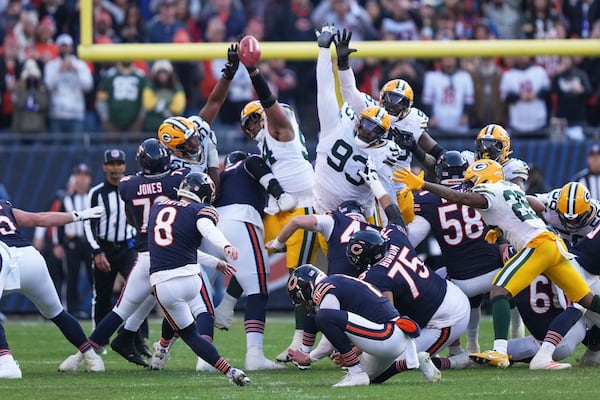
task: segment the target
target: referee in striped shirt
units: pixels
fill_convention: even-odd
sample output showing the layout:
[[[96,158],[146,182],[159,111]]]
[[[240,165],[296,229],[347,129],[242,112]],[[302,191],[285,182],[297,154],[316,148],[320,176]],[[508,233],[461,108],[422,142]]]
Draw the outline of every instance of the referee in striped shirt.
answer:
[[[110,149],[105,151],[103,169],[106,176],[105,181],[90,189],[88,196],[89,207],[104,206],[106,213],[102,218],[85,222],[85,235],[92,249],[94,260],[94,290],[93,317],[96,324],[100,322],[104,316],[110,312],[114,305],[111,300],[117,272],[127,279],[138,254],[133,245],[133,239],[136,229],[127,223],[125,205],[118,192],[118,185],[125,172],[126,167],[124,151],[117,149]],[[103,346],[107,343],[99,343]]]
[[[572,181],[581,183],[588,189],[593,199],[600,199],[600,144],[594,144],[588,149],[587,160],[587,168],[580,171],[572,178]]]

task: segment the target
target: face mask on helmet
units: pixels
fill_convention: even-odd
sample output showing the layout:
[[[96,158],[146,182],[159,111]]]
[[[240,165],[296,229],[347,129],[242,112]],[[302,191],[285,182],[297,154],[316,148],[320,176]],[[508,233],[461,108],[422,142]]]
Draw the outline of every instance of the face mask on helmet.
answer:
[[[582,184],[570,182],[563,186],[560,192],[556,208],[559,219],[563,226],[570,232],[575,232],[587,225],[592,217],[596,213],[596,209],[591,200],[591,196],[588,190]]]
[[[385,128],[373,121],[367,118],[362,118],[358,121],[356,130],[355,141],[358,146],[362,148],[366,148],[371,146],[375,144],[381,140],[385,136],[386,132]]]
[[[197,161],[200,153],[200,138],[197,132],[194,132],[190,137],[186,139],[184,143],[177,147],[177,150],[181,152],[184,158],[195,161]]]
[[[366,221],[363,210],[361,206],[358,202],[350,200],[351,201],[346,201],[342,203],[338,206],[338,211],[351,218],[362,222]]]
[[[479,159],[490,159],[498,162],[502,161],[501,159],[503,147],[502,143],[500,141],[493,139],[478,139],[476,145],[477,154]]]
[[[316,310],[316,303],[314,302],[313,295],[316,284],[327,276],[317,268],[309,264],[299,266],[290,276],[287,283],[288,295],[292,303],[296,306],[303,305],[309,314],[314,314]]]
[[[381,236],[378,232],[370,230],[363,230],[355,233],[348,242],[346,249],[346,255],[351,264],[359,271],[363,271],[374,265],[383,259],[388,249],[388,241]]]
[[[442,155],[436,164],[434,170],[440,184],[447,186],[452,186],[462,184],[465,172],[468,166],[468,163],[464,156],[459,152],[451,149]]]
[[[394,117],[398,120],[406,117],[410,111],[410,100],[404,96],[398,93],[394,92],[384,92],[381,100],[381,104],[386,110],[390,115],[390,117]]]

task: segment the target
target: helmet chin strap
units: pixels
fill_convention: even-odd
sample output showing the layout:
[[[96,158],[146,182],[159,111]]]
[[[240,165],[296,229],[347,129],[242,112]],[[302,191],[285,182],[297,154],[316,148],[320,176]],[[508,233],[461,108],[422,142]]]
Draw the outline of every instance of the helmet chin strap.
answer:
[[[355,139],[355,144],[360,148],[361,148],[365,149],[370,147],[371,145],[372,144],[368,143],[365,142],[357,136],[355,136],[354,141]]]

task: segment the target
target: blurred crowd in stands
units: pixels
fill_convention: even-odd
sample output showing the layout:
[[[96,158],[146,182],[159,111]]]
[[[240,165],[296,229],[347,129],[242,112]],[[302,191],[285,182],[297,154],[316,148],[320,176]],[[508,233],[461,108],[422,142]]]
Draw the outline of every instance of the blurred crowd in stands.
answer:
[[[394,78],[408,80],[415,91],[416,106],[428,113],[433,134],[472,137],[473,131],[490,122],[504,124],[516,137],[546,137],[554,131],[573,140],[584,140],[600,128],[600,58],[546,56],[532,57],[413,59],[360,59],[360,40],[395,40],[402,47],[402,41],[447,40],[600,38],[600,0],[187,0],[93,0],[94,43],[116,43],[236,42],[243,34],[251,34],[261,41],[315,41],[314,28],[328,21],[353,32],[352,42],[359,51],[352,61],[360,90],[377,97],[381,83]],[[34,137],[37,132],[154,132],[163,119],[172,115],[193,115],[200,109],[218,78],[225,62],[226,46],[221,60],[173,62],[167,60],[108,63],[91,63],[80,60],[76,54],[80,31],[78,0],[0,0],[0,38],[2,46],[0,67],[0,129]],[[279,99],[296,107],[306,138],[313,141],[318,133],[314,61],[268,60],[259,65]],[[237,74],[219,117],[219,125],[239,130],[239,113],[243,106],[256,97],[247,74]]]

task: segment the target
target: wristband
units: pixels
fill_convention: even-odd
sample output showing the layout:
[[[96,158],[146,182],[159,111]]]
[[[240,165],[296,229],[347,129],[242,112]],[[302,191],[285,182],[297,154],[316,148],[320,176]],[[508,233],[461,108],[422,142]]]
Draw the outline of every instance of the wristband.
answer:
[[[277,237],[273,239],[271,244],[273,248],[274,248],[277,250],[282,250],[285,245],[285,243],[281,243],[278,239]]]
[[[383,186],[380,181],[377,180],[370,183],[370,186],[373,193],[377,199],[381,199],[383,196],[388,194],[384,187]]]
[[[440,157],[445,151],[439,144],[436,144],[428,153],[432,155],[437,161]]]

